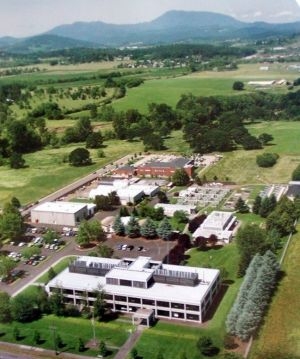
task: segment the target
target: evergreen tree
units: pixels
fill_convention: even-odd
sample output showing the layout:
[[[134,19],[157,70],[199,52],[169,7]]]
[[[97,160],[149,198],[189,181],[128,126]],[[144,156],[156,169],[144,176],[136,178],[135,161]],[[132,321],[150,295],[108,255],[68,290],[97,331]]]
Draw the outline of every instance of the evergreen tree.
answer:
[[[157,233],[160,238],[164,240],[169,240],[170,236],[172,232],[172,227],[167,217],[164,217],[164,218],[160,223],[157,229]]]
[[[237,331],[236,327],[238,318],[244,307],[249,297],[249,293],[251,289],[252,285],[256,278],[258,270],[262,264],[263,258],[262,256],[257,254],[253,258],[248,268],[243,282],[239,290],[236,300],[229,313],[226,320],[226,324],[227,332],[233,335],[237,335]]]
[[[262,200],[262,199],[259,195],[255,198],[252,208],[252,212],[255,214],[259,214],[261,206]]]
[[[106,343],[103,341],[101,341],[99,345],[99,354],[103,356],[104,357],[106,357],[108,354],[108,350],[106,346]]]
[[[144,223],[141,227],[141,235],[146,238],[149,239],[157,237],[155,236],[157,235],[155,222],[148,217]]]
[[[136,217],[138,217],[139,214],[136,208],[137,207],[133,207],[132,213],[131,214]]]
[[[247,213],[249,212],[249,208],[247,204],[245,202],[241,197],[239,197],[235,205],[235,210],[240,213]]]
[[[226,322],[227,330],[230,334],[236,335],[243,340],[248,340],[258,327],[262,320],[265,311],[275,287],[279,268],[276,256],[271,251],[267,251],[264,255],[259,257],[257,256],[253,259],[247,271],[246,276],[235,302],[233,308],[229,314]]]
[[[41,338],[40,334],[38,330],[35,330],[33,335],[33,339],[34,343],[38,345],[39,343],[40,345]]]
[[[128,237],[132,238],[139,237],[140,233],[140,226],[136,218],[132,215],[128,223],[125,227],[125,233]]]
[[[122,236],[125,234],[125,227],[120,217],[121,216],[117,216],[115,219],[115,220],[112,227],[114,231],[117,235]]]
[[[261,217],[266,218],[272,211],[272,209],[273,203],[271,202],[269,197],[266,197],[262,200],[259,213]]]
[[[85,350],[85,346],[83,341],[82,338],[79,337],[78,340],[78,350],[79,352],[83,352]]]
[[[122,217],[126,217],[130,215],[128,210],[126,206],[122,206],[119,211],[119,216]]]
[[[236,238],[237,247],[240,255],[238,274],[241,276],[244,275],[247,268],[255,254],[259,253],[263,254],[267,250],[269,245],[267,242],[267,238],[265,230],[262,229],[257,225],[248,224],[243,227],[239,229]]]

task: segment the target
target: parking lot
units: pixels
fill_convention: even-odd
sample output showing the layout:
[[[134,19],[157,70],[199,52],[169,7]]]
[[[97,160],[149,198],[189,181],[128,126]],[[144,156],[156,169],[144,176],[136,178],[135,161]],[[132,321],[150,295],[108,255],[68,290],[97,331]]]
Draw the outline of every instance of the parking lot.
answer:
[[[114,257],[120,258],[124,257],[135,258],[139,256],[144,256],[151,257],[156,260],[160,260],[164,259],[173,247],[176,246],[177,241],[164,241],[160,239],[149,240],[142,238],[131,238],[114,236],[108,240],[104,243],[114,249]]]

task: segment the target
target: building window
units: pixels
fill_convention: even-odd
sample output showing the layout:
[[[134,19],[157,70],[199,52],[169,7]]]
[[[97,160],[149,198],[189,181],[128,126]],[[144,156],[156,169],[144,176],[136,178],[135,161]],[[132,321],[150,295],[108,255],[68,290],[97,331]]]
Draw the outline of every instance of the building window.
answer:
[[[170,306],[169,302],[161,301],[157,301],[157,306],[162,307],[169,307]]]
[[[113,296],[109,294],[104,293],[106,294],[104,296],[105,300],[112,300],[113,298]]]
[[[140,288],[146,288],[146,283],[144,282],[133,281],[132,284],[133,287]]]
[[[106,281],[106,283],[112,285],[117,285],[119,284],[118,279],[114,278],[108,278],[107,276]]]
[[[198,321],[199,321],[199,315],[189,314],[188,313],[186,318],[189,320]]]
[[[178,303],[171,303],[171,307],[173,308],[180,309],[184,309],[184,304]]]
[[[128,302],[133,303],[141,304],[141,299],[140,298],[130,297],[128,298]]]
[[[200,308],[198,307],[200,306],[192,305],[187,304],[186,306],[186,310],[191,311],[195,311],[199,312]]]
[[[68,295],[73,295],[74,291],[73,293],[73,290],[69,289],[63,289],[63,294]]]
[[[132,286],[132,282],[130,280],[126,280],[122,279],[120,281],[120,285],[122,286],[126,286],[131,287]]]
[[[142,304],[147,305],[155,306],[155,301],[154,300],[144,299],[142,300]]]
[[[162,316],[169,317],[170,316],[170,312],[169,311],[159,310],[158,309],[157,314],[158,316]]]
[[[172,312],[172,316],[173,318],[184,319],[184,313],[174,312]]]
[[[120,296],[116,295],[115,298],[116,301],[127,302],[127,298],[124,296]]]

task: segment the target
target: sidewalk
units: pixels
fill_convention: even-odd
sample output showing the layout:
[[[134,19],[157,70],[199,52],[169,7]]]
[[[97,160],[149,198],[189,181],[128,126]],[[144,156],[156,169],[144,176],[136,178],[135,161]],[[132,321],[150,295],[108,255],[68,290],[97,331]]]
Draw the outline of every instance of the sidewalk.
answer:
[[[139,339],[143,332],[146,327],[140,326],[138,326],[136,330],[136,331],[133,332],[125,343],[119,350],[114,359],[125,359],[135,345]]]
[[[39,359],[43,358],[48,359],[56,358],[67,359],[88,359],[88,356],[84,356],[68,353],[60,352],[57,356],[53,350],[49,350],[35,347],[4,342],[0,342],[0,358],[26,359]]]

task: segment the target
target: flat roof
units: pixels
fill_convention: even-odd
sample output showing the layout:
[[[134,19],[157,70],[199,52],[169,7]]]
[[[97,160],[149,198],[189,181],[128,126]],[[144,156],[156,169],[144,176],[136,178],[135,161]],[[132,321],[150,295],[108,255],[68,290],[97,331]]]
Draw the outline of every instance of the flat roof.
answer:
[[[46,202],[39,205],[32,209],[32,211],[45,212],[68,213],[74,214],[88,206],[88,204],[87,203],[69,202],[57,201],[55,202]]]
[[[167,168],[182,168],[188,164],[188,163],[192,160],[187,158],[181,157],[176,157],[174,158],[169,158],[163,159],[165,158],[159,159],[157,160],[153,159],[147,162],[146,162],[139,166],[137,167],[145,167],[150,166],[148,167]]]
[[[157,208],[162,207],[160,208],[165,208],[167,210],[175,210],[181,211],[179,210],[186,211],[197,209],[195,205],[189,205],[171,204],[162,203],[158,203],[153,207]]]
[[[212,211],[204,221],[201,226],[201,228],[205,229],[207,228],[216,227],[219,229],[224,229],[223,227],[226,222],[233,216],[233,213],[231,212],[215,211]]]
[[[150,288],[141,288],[113,285],[106,284],[106,277],[75,273],[70,273],[68,267],[48,283],[47,287],[52,286],[78,290],[85,290],[92,291],[101,288],[108,293],[119,295],[131,296],[139,298],[152,299],[185,303],[199,305],[209,290],[212,284],[219,274],[219,270],[215,269],[205,268],[189,267],[174,265],[163,265],[162,269],[174,271],[197,273],[200,281],[197,285],[193,287],[160,283],[155,282]],[[131,259],[127,270],[116,267],[111,270],[106,276],[110,278],[115,277],[121,279],[143,281],[154,273],[154,269],[135,270],[142,267],[146,262],[150,260],[149,257],[139,257],[135,260]],[[122,260],[110,259],[94,257],[80,257],[79,260],[86,258],[91,262],[112,263],[120,264],[127,259],[125,258]]]

